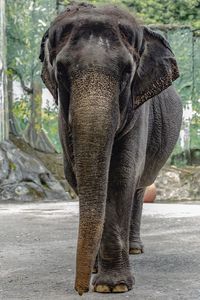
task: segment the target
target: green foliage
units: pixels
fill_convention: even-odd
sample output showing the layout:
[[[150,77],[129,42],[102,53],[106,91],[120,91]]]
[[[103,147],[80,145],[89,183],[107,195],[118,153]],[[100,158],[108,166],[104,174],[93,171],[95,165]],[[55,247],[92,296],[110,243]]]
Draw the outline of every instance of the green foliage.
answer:
[[[196,27],[200,26],[200,0],[189,0],[191,1],[185,0],[148,0],[144,1],[136,0],[122,0],[122,2],[129,7],[133,8],[138,14],[138,15],[144,19],[146,23],[151,23],[174,24],[190,24]]]
[[[20,81],[24,91],[28,92],[32,96],[30,97],[31,103],[31,118],[29,118],[29,123],[23,135],[26,140],[31,146],[40,150],[51,148],[53,152],[53,147],[48,139],[43,132],[41,124],[41,110],[42,104],[41,91],[42,93],[40,76],[41,70],[41,64],[39,60],[39,56],[41,39],[45,31],[49,26],[50,20],[54,18],[56,14],[55,5],[55,1],[39,0],[14,0],[16,1],[8,0],[7,3],[7,16],[8,24],[7,28],[8,44],[7,60],[8,62],[8,72],[13,73],[13,77],[17,77]]]
[[[41,39],[46,29],[54,18],[57,12],[63,10],[70,1],[66,0],[62,0],[58,1],[54,0],[7,0],[6,5],[8,25],[7,26],[7,40],[8,48],[7,53],[8,69],[7,73],[14,76],[13,69],[22,74],[24,82],[31,88],[33,84],[33,80],[36,80],[40,74],[41,65],[38,58]],[[194,113],[191,120],[190,129],[191,147],[200,147],[200,139],[198,133],[200,134],[200,105],[199,101],[200,81],[200,37],[195,37],[189,28],[185,28],[180,30],[171,30],[167,31],[167,37],[177,58],[180,70],[181,76],[176,82],[176,86],[183,100],[185,106],[192,101],[192,105]],[[147,0],[143,1],[139,0],[90,0],[84,2],[89,2],[95,4],[115,4],[126,8],[130,12],[135,13],[145,24],[166,24],[189,25],[195,28],[200,28],[200,0]],[[59,141],[57,123],[57,111],[55,107],[48,107],[42,111],[42,127],[48,132],[48,136],[54,144],[57,150],[61,150]],[[13,110],[23,130],[30,121],[30,101],[29,96],[25,96],[15,103]],[[180,144],[176,149],[176,152],[181,152]]]
[[[139,17],[147,24],[183,24],[190,25],[196,28],[200,28],[200,1],[198,0],[147,0],[143,1],[139,0],[108,0],[110,1],[102,0],[90,0],[85,2],[96,4],[113,4],[120,5],[126,7],[133,12],[136,12]],[[64,0],[59,3],[66,6],[70,1]]]
[[[25,129],[28,124],[30,117],[30,105],[29,101],[26,96],[23,97],[14,102],[13,107],[13,112],[20,125],[20,127],[23,131]]]
[[[40,0],[29,1],[23,0],[7,0],[6,4],[7,24],[7,44],[8,48],[7,55],[7,60],[9,72],[14,69],[23,76],[23,80],[28,83],[32,80],[33,76],[40,76],[40,64],[38,59],[39,53],[39,46],[41,41],[41,37],[46,29],[49,25],[49,20],[55,16],[55,10],[50,1]]]
[[[54,145],[57,151],[60,152],[61,152],[61,147],[58,132],[58,112],[57,107],[53,106],[55,107],[46,106],[48,107],[44,109],[42,113],[42,125],[44,129],[48,134],[48,136]]]
[[[58,115],[57,108],[48,106],[44,109],[42,111],[42,124],[41,124],[43,128],[54,145],[57,151],[61,153],[61,148],[58,133],[58,124],[57,117]],[[31,111],[30,110],[30,103],[27,97],[23,96],[25,97],[21,98],[14,102],[13,108],[13,112],[21,127],[24,131],[27,126],[29,122],[30,118]]]

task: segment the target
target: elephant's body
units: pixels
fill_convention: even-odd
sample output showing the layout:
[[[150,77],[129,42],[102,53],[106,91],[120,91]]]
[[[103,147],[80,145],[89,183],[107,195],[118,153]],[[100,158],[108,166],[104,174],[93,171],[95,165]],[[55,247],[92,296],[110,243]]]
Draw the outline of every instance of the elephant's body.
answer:
[[[174,87],[172,86],[162,92],[157,96],[150,100],[149,109],[148,136],[146,156],[145,165],[143,173],[140,182],[140,187],[148,186],[153,183],[158,174],[160,170],[166,162],[174,147],[177,141],[179,135],[182,118],[182,107],[181,100]]]
[[[136,173],[134,179],[137,183],[135,190],[138,188],[144,188],[152,184],[155,180],[160,170],[166,162],[176,143],[179,135],[182,118],[182,107],[181,100],[175,89],[171,86],[147,102],[137,110],[134,114],[130,110],[130,114],[127,118],[127,121],[123,129],[118,133],[116,133],[115,141],[113,149],[120,147],[126,137],[129,142],[128,148],[133,154],[133,160],[129,162],[133,167]],[[64,170],[66,178],[74,190],[78,193],[77,188],[74,157],[70,132],[67,138],[65,133],[69,131],[61,109],[59,118],[60,126],[60,137],[64,153],[63,157],[64,163]]]
[[[141,106],[134,114],[130,111],[123,129],[116,133],[115,141],[113,146],[111,162],[109,170],[110,174],[115,173],[114,179],[111,182],[114,190],[117,191],[120,183],[119,178],[122,173],[126,180],[125,184],[133,188],[130,194],[132,205],[132,216],[130,225],[129,242],[129,252],[135,254],[143,252],[143,245],[140,238],[140,229],[144,192],[146,187],[154,182],[160,170],[166,162],[174,147],[177,141],[179,134],[182,118],[182,107],[181,100],[175,89],[171,86]],[[60,110],[60,137],[64,153],[63,157],[64,161],[64,169],[66,178],[78,195],[76,177],[75,164],[72,146],[72,137],[70,133],[66,138],[66,134],[69,130]],[[119,200],[124,206],[130,207],[129,198],[126,203],[123,192]],[[123,172],[127,167],[127,163],[129,168],[128,172]],[[119,164],[119,159],[123,156],[123,160]],[[113,212],[109,212],[109,219]]]
[[[77,267],[75,288],[81,294],[88,291],[92,271],[97,253],[98,272],[93,281],[95,292],[124,292],[129,290],[133,287],[134,278],[131,274],[129,259],[129,253],[142,252],[143,246],[140,237],[140,226],[144,191],[147,185],[153,183],[160,169],[165,163],[173,149],[178,138],[181,123],[182,111],[180,99],[171,83],[179,76],[175,58],[168,43],[163,37],[147,28],[138,24],[132,15],[115,7],[96,7],[91,4],[71,4],[65,12],[58,16],[44,36],[42,41],[40,57],[43,63],[42,78],[56,100],[59,104],[59,132],[63,151],[65,176],[78,195],[80,204],[80,212],[79,235],[77,249]]]

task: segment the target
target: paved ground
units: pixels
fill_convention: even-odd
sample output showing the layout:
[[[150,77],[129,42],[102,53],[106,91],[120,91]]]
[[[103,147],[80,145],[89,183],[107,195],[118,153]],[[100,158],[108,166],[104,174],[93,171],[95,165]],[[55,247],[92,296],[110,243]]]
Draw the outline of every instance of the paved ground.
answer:
[[[47,203],[43,204],[16,205],[12,204],[0,204],[0,299],[7,300],[11,299],[68,300],[77,300],[81,298],[73,290],[75,262],[75,253],[78,219],[78,203]],[[89,293],[84,295],[81,299],[91,300],[131,299],[138,300],[182,300],[186,299],[195,300],[200,299],[200,205],[152,204],[145,204],[144,211],[142,233],[145,246],[145,254],[138,256],[131,257],[131,264],[136,276],[136,284],[134,290],[128,293],[117,295]]]

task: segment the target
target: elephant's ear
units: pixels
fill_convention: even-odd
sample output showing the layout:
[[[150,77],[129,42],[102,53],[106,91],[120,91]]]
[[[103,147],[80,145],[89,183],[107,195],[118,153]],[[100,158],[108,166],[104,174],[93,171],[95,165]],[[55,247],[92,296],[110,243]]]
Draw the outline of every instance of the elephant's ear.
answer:
[[[175,57],[172,51],[168,42],[159,34],[151,30],[144,26],[143,31],[143,41],[140,52],[140,57],[139,64],[134,77],[132,85],[132,93],[134,105],[134,108],[136,108],[143,104],[147,100],[158,94],[171,85],[173,81],[179,77],[179,73]]]
[[[48,89],[51,93],[55,100],[56,104],[58,104],[58,100],[57,85],[54,77],[53,68],[50,62],[49,56],[48,43],[48,36],[49,30],[47,30],[44,35],[42,39],[39,58],[43,64],[42,68],[41,77],[44,83]]]

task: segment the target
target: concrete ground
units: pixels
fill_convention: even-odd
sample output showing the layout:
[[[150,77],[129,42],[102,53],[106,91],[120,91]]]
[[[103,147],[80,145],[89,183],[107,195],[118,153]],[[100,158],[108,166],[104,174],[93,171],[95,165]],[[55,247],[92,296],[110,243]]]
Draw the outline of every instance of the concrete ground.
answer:
[[[81,298],[73,291],[75,263],[75,255],[78,220],[78,203],[45,203],[41,204],[0,204],[0,300],[16,299],[63,300],[77,300]],[[118,300],[123,299],[146,300],[182,300],[186,299],[195,300],[200,299],[200,205],[178,204],[145,204],[144,209],[142,232],[143,241],[145,245],[145,254],[138,256],[131,256],[130,260],[136,279],[136,284],[133,290],[124,294],[98,294],[90,292],[84,295],[81,299],[93,300],[111,299]]]

